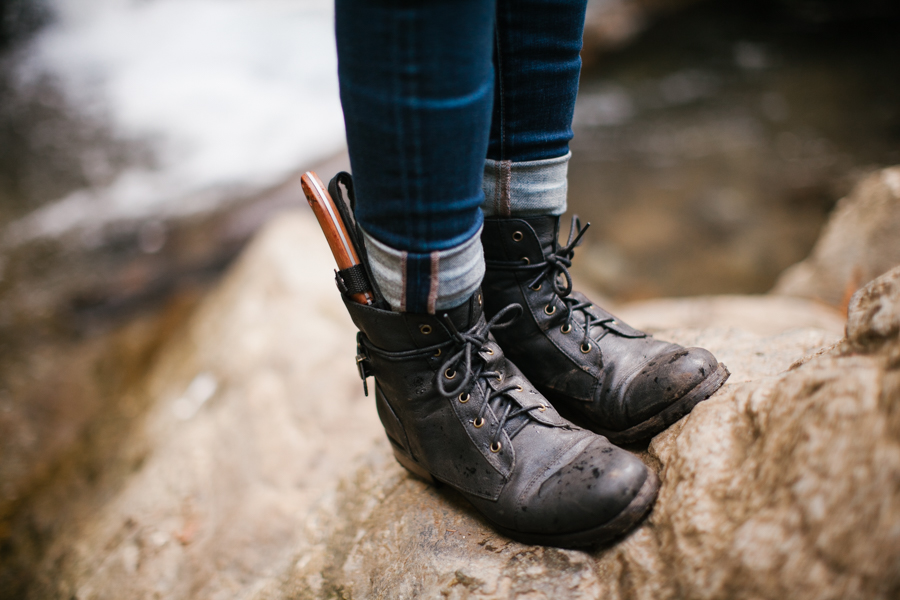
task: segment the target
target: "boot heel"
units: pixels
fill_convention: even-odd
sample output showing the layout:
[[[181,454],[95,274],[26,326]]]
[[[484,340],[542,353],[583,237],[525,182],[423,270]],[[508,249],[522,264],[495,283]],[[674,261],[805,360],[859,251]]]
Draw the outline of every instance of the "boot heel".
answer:
[[[428,483],[438,486],[439,482],[427,471],[419,465],[410,457],[406,455],[396,447],[392,447],[395,458],[401,466],[408,470],[412,474]]]

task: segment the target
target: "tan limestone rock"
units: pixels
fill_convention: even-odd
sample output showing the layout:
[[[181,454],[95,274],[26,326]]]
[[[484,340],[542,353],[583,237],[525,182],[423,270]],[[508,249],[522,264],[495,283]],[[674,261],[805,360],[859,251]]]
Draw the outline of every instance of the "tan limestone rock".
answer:
[[[652,312],[660,337],[711,348],[735,373],[730,383],[655,440],[640,455],[660,471],[663,484],[654,513],[636,531],[615,545],[586,552],[520,545],[495,532],[455,492],[416,481],[392,460],[370,398],[363,398],[353,362],[354,332],[330,280],[330,259],[313,219],[289,213],[272,223],[253,244],[217,292],[203,304],[182,335],[166,348],[143,388],[155,404],[142,432],[147,457],[117,486],[94,498],[92,508],[62,527],[45,556],[34,597],[97,598],[451,598],[650,598],[893,598],[900,590],[900,362],[891,358],[898,347],[898,272],[872,283],[852,303],[850,340],[841,345],[832,314],[805,300],[755,298],[701,299],[706,322],[695,319],[689,300],[658,304]]]
[[[877,346],[896,340],[900,331],[900,268],[896,268],[877,279],[854,295],[850,302],[847,326],[847,340],[857,347]]]
[[[839,202],[809,257],[783,272],[772,291],[774,294],[815,298],[835,306],[845,306],[851,294],[871,280],[900,264],[900,165],[873,172],[860,181],[847,197]]]
[[[900,589],[900,439],[896,406],[900,405],[900,377],[883,352],[885,347],[900,347],[900,341],[891,328],[878,346],[856,344],[854,351],[834,348],[788,370],[789,363],[762,364],[743,382],[730,384],[681,422],[652,441],[647,459],[660,465],[663,485],[655,511],[643,526],[615,546],[588,553],[525,546],[496,535],[453,493],[439,491],[405,477],[397,466],[380,476],[361,470],[344,491],[348,497],[378,496],[378,501],[361,510],[358,504],[337,521],[357,532],[324,554],[341,557],[331,566],[317,569],[330,574],[329,587],[353,598],[778,598],[894,598]],[[884,310],[866,311],[866,306],[897,307],[900,269],[874,283],[858,296],[850,321],[858,320],[862,341],[884,330]],[[300,568],[285,574],[282,587],[270,589],[259,598],[285,597],[290,590],[312,592],[301,584],[314,576]],[[728,344],[728,328],[705,333],[674,330],[669,332],[711,347]],[[757,351],[768,353],[788,340],[790,332],[771,337],[755,337]]]
[[[685,298],[657,299],[629,303],[616,311],[617,315],[636,327],[651,332],[656,332],[674,328],[686,328],[700,330],[716,327],[729,327],[762,336],[777,335],[786,331],[808,328],[826,331],[839,336],[844,333],[845,317],[832,307],[798,298],[779,296],[752,296],[722,295]]]
[[[139,393],[150,395],[154,408],[134,442],[146,446],[145,458],[120,486],[104,490],[89,508],[57,525],[61,530],[46,553],[33,594],[37,598],[232,598],[247,594],[285,566],[302,540],[310,509],[342,475],[351,475],[356,467],[348,461],[367,450],[382,434],[373,403],[362,396],[362,387],[353,364],[355,330],[338,298],[328,266],[333,262],[315,221],[307,214],[288,214],[272,223],[251,245],[216,292],[204,302],[184,332],[168,345]]]

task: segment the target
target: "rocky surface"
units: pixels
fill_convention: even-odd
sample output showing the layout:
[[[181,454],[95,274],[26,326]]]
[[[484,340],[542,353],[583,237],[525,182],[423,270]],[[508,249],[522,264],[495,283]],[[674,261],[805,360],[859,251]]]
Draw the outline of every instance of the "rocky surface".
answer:
[[[900,264],[900,165],[873,172],[860,181],[848,196],[842,199],[831,216],[810,257],[785,271],[774,286],[773,293],[818,299],[835,306],[845,306],[854,292],[868,282]]]
[[[676,328],[705,329],[712,326],[727,326],[764,336],[769,336],[793,329],[804,328],[820,329],[840,335],[844,332],[844,318],[841,313],[833,308],[797,298],[773,296],[755,296],[722,295],[698,297],[650,300],[626,304],[618,310],[618,315],[627,321],[639,324],[641,328],[653,332]]]
[[[250,247],[220,287],[166,347],[137,393],[151,407],[144,423],[118,450],[120,476],[77,489],[67,501],[37,501],[30,520],[53,531],[28,591],[33,598],[513,598],[891,598],[900,593],[900,481],[900,269],[860,291],[850,311],[849,338],[843,342],[834,313],[803,299],[738,297],[672,301],[622,307],[621,314],[677,342],[709,346],[735,373],[724,389],[646,447],[633,449],[660,471],[663,484],[655,510],[639,529],[616,545],[587,552],[535,547],[515,543],[496,533],[450,489],[435,489],[409,476],[392,460],[370,399],[364,398],[352,359],[355,333],[331,283],[328,252],[313,220],[302,214],[289,214],[273,222]]]
[[[52,521],[56,530],[32,585],[32,597],[121,598],[241,597],[287,566],[300,542],[314,502],[322,499],[340,476],[354,472],[350,459],[365,452],[381,434],[373,404],[363,397],[353,361],[354,329],[337,298],[329,270],[330,254],[313,219],[290,215],[275,223],[250,247],[217,291],[204,302],[189,324],[160,354],[161,358],[134,394],[152,399],[149,415],[116,453],[129,461],[121,478],[93,488],[60,515],[59,504],[37,507],[31,519],[41,525]]]
[[[144,376],[162,343],[180,328],[199,300],[209,291],[256,230],[285,207],[295,207],[302,193],[298,174],[277,187],[233,203],[215,212],[186,219],[145,223],[156,235],[153,247],[146,247],[140,222],[129,223],[90,242],[76,234],[13,248],[7,245],[12,237],[0,214],[0,591],[7,579],[7,521],[62,471],[85,466],[94,470],[128,432],[129,425],[147,408],[144,399],[128,393]],[[322,173],[349,169],[349,158],[345,152],[314,168]]]

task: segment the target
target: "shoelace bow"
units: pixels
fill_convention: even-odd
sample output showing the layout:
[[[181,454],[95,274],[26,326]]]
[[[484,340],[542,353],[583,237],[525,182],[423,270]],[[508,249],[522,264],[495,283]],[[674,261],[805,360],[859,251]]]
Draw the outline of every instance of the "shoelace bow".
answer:
[[[560,247],[546,257],[544,262],[532,267],[541,270],[536,278],[529,283],[529,287],[534,288],[543,281],[549,281],[554,291],[565,304],[564,323],[563,327],[571,329],[574,315],[576,311],[584,316],[584,332],[581,344],[582,351],[589,351],[592,340],[598,342],[610,333],[610,329],[604,326],[616,320],[611,317],[599,318],[587,310],[594,305],[590,302],[580,301],[575,298],[569,297],[573,289],[572,276],[568,270],[571,266],[575,248],[579,245],[584,234],[590,226],[589,222],[582,227],[579,216],[573,215],[568,238],[566,245]],[[597,338],[591,338],[591,330],[598,327],[603,327],[603,333]]]
[[[461,394],[467,394],[472,387],[473,382],[479,379],[493,379],[503,376],[499,371],[486,371],[484,361],[480,359],[473,361],[473,355],[483,348],[491,331],[508,327],[521,315],[522,307],[518,304],[511,304],[498,312],[491,320],[477,324],[465,332],[459,332],[448,316],[444,314],[444,323],[450,333],[455,346],[460,348],[442,363],[436,377],[436,386],[439,393],[449,399]],[[538,406],[512,408],[519,405],[507,393],[520,388],[517,384],[508,384],[494,390],[488,385],[484,385],[487,395],[484,403],[476,418],[483,421],[485,412],[495,399],[502,408],[502,414],[497,428],[491,439],[492,450],[497,444],[507,422],[516,417],[523,414],[531,417],[531,411],[542,407]],[[444,376],[445,372],[464,375],[456,384],[448,389],[448,378]],[[513,312],[517,312],[506,320],[502,319]]]

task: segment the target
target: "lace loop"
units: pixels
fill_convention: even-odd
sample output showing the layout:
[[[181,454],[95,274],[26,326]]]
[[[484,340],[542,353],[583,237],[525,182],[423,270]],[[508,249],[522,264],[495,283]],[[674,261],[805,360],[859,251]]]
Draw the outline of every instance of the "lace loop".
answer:
[[[442,319],[454,343],[459,349],[450,355],[440,366],[436,380],[436,386],[439,393],[445,397],[452,398],[467,392],[475,379],[485,379],[502,380],[502,372],[485,370],[485,363],[480,357],[473,359],[484,346],[492,330],[499,330],[510,326],[524,312],[520,304],[512,304],[499,311],[490,321],[483,322],[462,333],[458,330],[447,314],[443,315]],[[513,408],[518,404],[509,396],[509,392],[521,390],[517,383],[506,383],[495,390],[487,385],[485,401],[472,423],[480,428],[485,421],[485,416],[489,408],[498,401],[503,403],[498,426],[491,437],[491,447],[498,447],[505,425],[519,415],[528,414],[541,406]],[[448,385],[449,379],[443,376],[448,370],[463,375],[458,381],[454,378],[455,385]]]
[[[556,293],[561,297],[566,297],[572,292],[573,286],[572,276],[568,270],[571,266],[575,248],[580,245],[583,236],[591,225],[587,222],[582,228],[579,216],[573,215],[568,239],[566,245],[559,248],[552,253],[545,257],[544,265],[540,272],[528,286],[533,288],[539,284],[551,274],[550,283]],[[564,280],[560,284],[560,278]]]
[[[438,372],[443,373],[449,370],[462,373],[463,377],[452,387],[447,387],[447,378],[438,376],[436,384],[439,393],[444,397],[451,398],[459,393],[467,390],[474,378],[480,376],[483,365],[480,360],[477,365],[473,365],[473,355],[485,345],[491,330],[508,328],[522,314],[523,310],[520,304],[511,304],[500,311],[489,321],[477,324],[466,332],[460,332],[447,314],[442,315],[443,322],[459,350],[451,355],[442,363]]]
[[[613,322],[614,318],[599,318],[589,311],[594,304],[569,297],[573,290],[572,276],[569,270],[571,266],[575,248],[580,245],[582,238],[589,227],[590,222],[582,226],[579,218],[576,214],[572,219],[568,239],[565,245],[556,249],[546,257],[544,263],[534,266],[540,269],[539,274],[527,285],[533,289],[538,288],[544,280],[549,280],[553,290],[565,304],[565,309],[558,318],[563,321],[563,334],[571,331],[574,315],[580,313],[583,317],[583,333],[581,348],[590,348],[592,341],[598,342],[611,331],[604,326]],[[603,328],[603,332],[596,338],[592,337],[592,330],[599,328]]]

